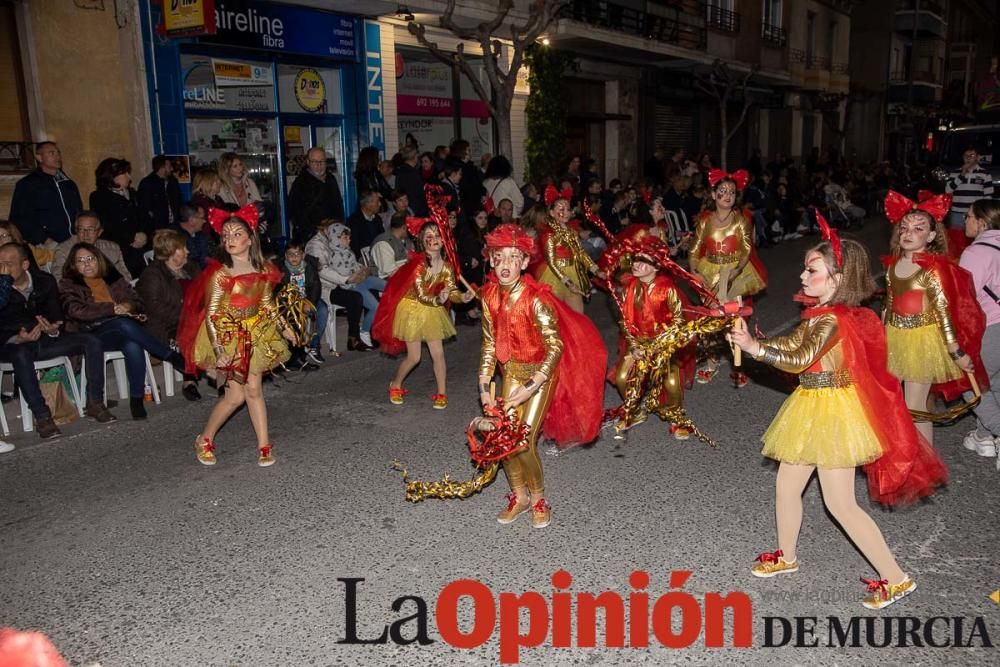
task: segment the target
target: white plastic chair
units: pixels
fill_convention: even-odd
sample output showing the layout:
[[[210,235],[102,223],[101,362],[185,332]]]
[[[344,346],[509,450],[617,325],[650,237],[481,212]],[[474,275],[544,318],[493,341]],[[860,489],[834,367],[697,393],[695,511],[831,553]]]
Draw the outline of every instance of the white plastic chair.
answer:
[[[172,397],[175,395],[175,382],[183,382],[183,377],[182,373],[174,369],[172,365],[167,361],[163,361],[161,366],[163,371],[165,396]]]
[[[124,401],[130,397],[124,355],[121,351],[109,351],[104,353],[104,364],[113,363],[119,399]],[[155,403],[160,405],[161,401],[158,388],[148,352],[144,352],[146,369],[145,380],[151,387]],[[81,392],[85,392],[87,384],[85,366],[81,375]],[[105,380],[104,398],[106,403],[107,397],[107,383]]]
[[[77,411],[82,418],[84,414],[84,406],[81,397],[84,393],[84,388],[76,384],[74,371],[69,358],[65,356],[59,356],[51,359],[36,361],[33,368],[37,372],[60,366],[65,368],[73,399],[77,407]],[[22,426],[24,431],[29,432],[33,431],[33,415],[25,399],[23,391],[19,391]],[[8,372],[13,373],[13,365],[9,363],[0,363],[0,385],[2,385],[3,375]],[[8,432],[5,417],[2,425],[5,436]]]
[[[328,307],[328,319],[324,333],[324,338],[327,342],[330,353],[337,353],[337,332],[336,313],[344,308],[334,304],[324,297]]]
[[[144,262],[147,266],[154,261],[154,253],[153,249],[148,251],[144,252],[143,257]]]

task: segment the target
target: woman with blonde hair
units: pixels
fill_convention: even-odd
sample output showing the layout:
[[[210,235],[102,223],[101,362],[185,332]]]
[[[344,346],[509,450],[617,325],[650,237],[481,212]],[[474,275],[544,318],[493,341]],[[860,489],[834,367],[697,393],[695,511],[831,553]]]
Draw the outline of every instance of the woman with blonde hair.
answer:
[[[200,207],[207,213],[210,208],[218,207],[222,202],[219,196],[222,186],[222,181],[217,171],[210,168],[200,168],[194,173],[192,184],[192,193],[191,204]]]
[[[241,158],[235,152],[226,152],[219,157],[218,174],[221,181],[221,188],[218,195],[222,202],[242,208],[247,205],[262,201],[262,198],[255,183],[249,175]]]

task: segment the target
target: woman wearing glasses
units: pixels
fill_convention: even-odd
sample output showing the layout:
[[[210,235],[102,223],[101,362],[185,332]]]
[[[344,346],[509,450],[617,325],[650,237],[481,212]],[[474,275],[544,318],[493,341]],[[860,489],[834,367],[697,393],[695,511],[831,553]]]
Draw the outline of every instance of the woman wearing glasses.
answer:
[[[131,415],[135,420],[145,419],[147,415],[143,404],[146,372],[145,351],[180,368],[184,362],[180,355],[149,334],[140,323],[144,318],[141,301],[133,288],[105,258],[95,246],[87,243],[78,243],[71,250],[58,288],[66,319],[66,331],[82,331],[94,334],[101,340],[105,351],[121,351],[124,355],[129,387],[129,402]]]

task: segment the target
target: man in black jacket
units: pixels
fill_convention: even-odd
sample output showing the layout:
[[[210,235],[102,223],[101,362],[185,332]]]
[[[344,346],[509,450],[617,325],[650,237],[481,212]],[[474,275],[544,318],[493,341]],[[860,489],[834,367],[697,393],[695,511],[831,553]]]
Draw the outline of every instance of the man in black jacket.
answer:
[[[0,247],[0,273],[11,276],[12,286],[7,296],[7,302],[0,307],[0,362],[13,364],[15,381],[36,419],[39,436],[46,439],[58,436],[60,432],[42,395],[34,366],[34,362],[63,356],[84,354],[88,381],[85,414],[103,424],[117,420],[103,404],[104,384],[104,360],[102,343],[97,337],[87,333],[66,333],[62,331],[63,317],[55,279],[43,272],[31,270],[27,250],[23,245],[8,243]]]
[[[76,216],[83,208],[81,196],[77,186],[62,170],[61,152],[54,142],[47,141],[37,144],[35,156],[38,168],[17,182],[11,202],[10,219],[19,229],[26,242],[35,245],[53,245],[69,238],[73,233],[73,226]]]
[[[461,200],[459,204],[464,211],[469,212],[480,209],[487,193],[483,185],[483,174],[471,159],[470,146],[469,141],[460,139],[452,142],[449,152],[449,159],[458,161],[462,171],[460,188],[461,194]]]
[[[152,172],[146,176],[140,182],[137,190],[140,213],[151,223],[153,231],[169,227],[178,220],[181,195],[177,180],[172,174],[173,165],[165,155],[158,155],[152,159]]]
[[[396,170],[395,189],[407,195],[410,207],[414,216],[425,217],[429,214],[423,187],[424,182],[417,167],[417,150],[411,146],[405,146],[401,151],[403,162]]]
[[[293,236],[304,243],[314,235],[318,221],[325,219],[344,220],[344,207],[342,195],[335,174],[328,169],[328,160],[324,149],[315,146],[306,153],[307,168],[299,173],[292,185],[287,200],[289,217],[293,230]]]
[[[346,223],[351,233],[351,248],[358,259],[362,260],[362,250],[372,245],[376,237],[384,232],[384,225],[379,214],[380,208],[380,195],[375,192],[359,193],[359,208],[350,217]]]

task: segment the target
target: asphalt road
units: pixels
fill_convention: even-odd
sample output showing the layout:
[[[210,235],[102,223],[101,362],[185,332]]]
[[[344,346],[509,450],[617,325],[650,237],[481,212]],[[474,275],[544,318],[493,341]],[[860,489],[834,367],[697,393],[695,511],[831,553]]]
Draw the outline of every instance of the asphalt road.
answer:
[[[776,466],[759,456],[759,438],[791,387],[751,364],[752,384],[739,391],[720,378],[687,394],[689,413],[720,445],[673,441],[664,424],[648,422],[621,445],[606,435],[593,446],[543,458],[554,522],[545,530],[532,530],[527,518],[502,527],[493,518],[503,504],[504,478],[466,501],[407,503],[393,459],[403,460],[416,478],[469,475],[463,429],[477,409],[474,384],[479,332],[465,326],[446,349],[451,380],[448,410],[432,411],[433,379],[428,361],[412,374],[405,406],[390,406],[385,390],[396,363],[373,354],[346,353],[313,374],[294,374],[266,389],[278,465],[258,469],[247,413],[238,413],[218,436],[219,464],[210,469],[197,464],[192,445],[213,401],[191,405],[178,396],[150,409],[150,420],[99,427],[91,422],[69,426],[63,439],[42,444],[34,434],[12,436],[17,451],[0,456],[0,624],[45,631],[72,663],[111,666],[481,665],[500,662],[499,629],[475,649],[454,648],[442,640],[436,606],[440,592],[455,579],[478,579],[492,592],[479,606],[481,624],[502,593],[538,592],[547,610],[554,609],[552,575],[561,568],[572,574],[571,594],[613,591],[629,606],[630,572],[649,572],[649,607],[672,587],[694,597],[691,620],[717,617],[704,606],[706,593],[745,592],[751,606],[738,614],[749,625],[752,648],[733,648],[733,614],[724,617],[725,648],[707,648],[704,627],[687,648],[664,648],[651,633],[648,648],[606,648],[601,620],[595,648],[554,648],[548,632],[541,647],[521,649],[518,659],[527,665],[624,664],[997,665],[997,652],[980,644],[1000,642],[1000,607],[987,597],[1000,586],[997,552],[997,469],[960,445],[969,422],[935,430],[936,443],[951,470],[952,484],[929,503],[896,512],[870,508],[901,564],[918,581],[919,591],[881,613],[864,610],[860,578],[875,574],[824,511],[815,480],[806,491],[798,574],[761,581],[748,574],[755,555],[775,548],[772,501]],[[760,328],[773,334],[796,321],[797,307],[788,299],[796,289],[803,251],[813,239],[803,239],[762,253],[771,273],[770,293],[755,304]],[[403,595],[426,601],[428,644],[347,644],[347,578],[356,578],[356,637],[377,639],[384,626],[416,613],[419,602],[392,603]],[[887,640],[883,618],[910,617],[947,648],[899,647],[899,621],[890,621],[889,648],[869,647]],[[780,618],[816,617],[814,648],[807,633],[781,647],[765,647],[767,626],[781,628]],[[829,648],[831,622],[845,627],[858,616],[859,646]],[[588,307],[611,346],[617,334],[605,300],[598,298]],[[877,252],[884,248],[885,224],[871,222],[862,234]],[[468,598],[459,605],[460,631],[473,630]],[[397,632],[402,640],[416,637],[419,623],[411,618]],[[856,487],[863,506],[870,507],[861,475]],[[686,582],[670,581],[673,570],[692,571]],[[643,627],[638,610],[624,629]],[[16,404],[6,405],[14,429]]]

